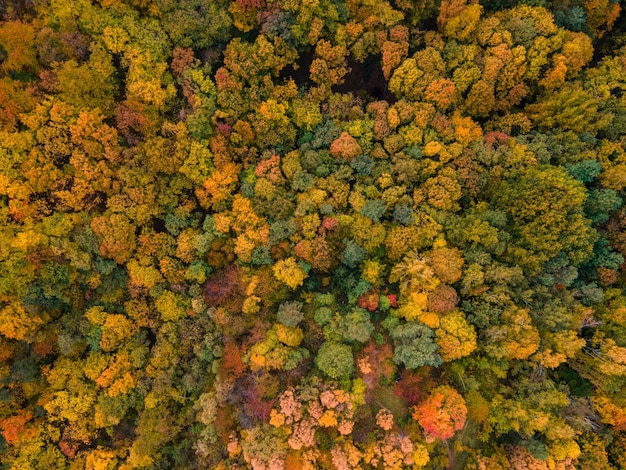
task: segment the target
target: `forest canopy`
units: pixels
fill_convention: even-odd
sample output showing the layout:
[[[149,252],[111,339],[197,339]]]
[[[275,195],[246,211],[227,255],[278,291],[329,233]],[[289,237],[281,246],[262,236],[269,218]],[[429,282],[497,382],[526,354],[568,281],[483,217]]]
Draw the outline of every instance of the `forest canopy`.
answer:
[[[240,469],[621,470],[626,466],[626,21],[617,0],[13,0],[0,3],[0,468],[21,470]]]

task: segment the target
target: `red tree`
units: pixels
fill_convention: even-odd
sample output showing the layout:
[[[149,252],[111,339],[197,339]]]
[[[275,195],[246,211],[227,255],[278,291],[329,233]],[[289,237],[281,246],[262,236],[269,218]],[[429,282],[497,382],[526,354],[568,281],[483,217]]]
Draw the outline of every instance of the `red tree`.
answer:
[[[413,416],[424,429],[425,433],[435,438],[445,440],[451,438],[455,432],[463,428],[466,420],[467,410],[464,399],[456,390],[445,384],[434,389],[428,398],[414,408]]]

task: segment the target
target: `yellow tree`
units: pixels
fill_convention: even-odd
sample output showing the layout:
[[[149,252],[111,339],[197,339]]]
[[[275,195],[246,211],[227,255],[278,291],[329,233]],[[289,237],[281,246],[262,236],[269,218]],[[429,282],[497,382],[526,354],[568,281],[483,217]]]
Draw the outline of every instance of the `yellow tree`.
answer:
[[[104,257],[112,259],[119,264],[123,264],[130,258],[136,247],[135,227],[124,214],[114,213],[97,217],[91,220],[91,228],[98,238],[100,242],[100,254]]]
[[[532,323],[528,310],[519,308],[515,306],[508,306],[501,315],[501,324],[490,328],[485,332],[489,342],[485,345],[486,351],[495,358],[518,359],[526,359],[538,350],[540,343],[540,336],[538,330]]]
[[[440,348],[439,353],[444,361],[450,361],[470,355],[477,347],[476,334],[474,327],[468,323],[463,313],[459,311],[454,311],[442,317],[439,322],[439,328],[435,329],[435,341]]]
[[[291,257],[286,259],[278,261],[273,267],[273,271],[276,278],[277,279],[285,284],[292,289],[296,289],[298,287],[303,285],[304,279],[306,279],[307,275],[300,265],[296,262],[295,258]]]

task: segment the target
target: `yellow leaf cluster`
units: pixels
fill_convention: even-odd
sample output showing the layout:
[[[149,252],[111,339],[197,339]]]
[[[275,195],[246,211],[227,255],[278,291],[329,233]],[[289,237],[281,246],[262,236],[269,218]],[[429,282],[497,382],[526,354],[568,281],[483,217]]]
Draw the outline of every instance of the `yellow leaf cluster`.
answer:
[[[303,338],[303,332],[301,328],[297,327],[288,327],[284,325],[279,323],[274,325],[274,328],[279,341],[284,344],[288,346],[295,347],[299,346]]]
[[[284,260],[278,261],[273,267],[273,272],[276,278],[277,279],[285,284],[292,289],[296,289],[297,287],[302,286],[307,275],[298,264],[295,259],[295,258],[291,257]]]
[[[459,311],[455,311],[441,318],[439,327],[436,331],[435,336],[435,340],[440,348],[439,352],[444,361],[450,361],[467,356],[473,352],[477,347],[476,334],[474,327],[467,322],[463,313]]]

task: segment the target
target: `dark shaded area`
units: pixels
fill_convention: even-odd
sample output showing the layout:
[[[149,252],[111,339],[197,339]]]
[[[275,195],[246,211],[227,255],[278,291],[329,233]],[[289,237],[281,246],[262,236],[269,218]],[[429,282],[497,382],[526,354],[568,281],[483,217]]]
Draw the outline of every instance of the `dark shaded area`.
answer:
[[[349,71],[346,75],[342,84],[333,87],[333,92],[344,93],[353,93],[367,101],[376,100],[385,100],[392,104],[397,101],[395,96],[390,91],[381,67],[381,58],[377,55],[370,55],[362,63],[350,58],[347,64]],[[284,80],[292,79],[298,87],[310,87],[316,85],[310,78],[310,68],[315,56],[314,50],[308,49],[301,52],[298,60],[293,64],[288,65],[280,72],[279,77]]]
[[[587,68],[595,67],[606,56],[613,56],[623,45],[621,38],[624,32],[626,32],[626,16],[622,10],[622,13],[614,24],[612,29],[601,38],[594,41],[594,51],[592,61],[587,66]]]
[[[342,84],[333,88],[333,91],[341,93],[354,93],[358,96],[365,99],[372,98],[379,100],[385,100],[391,105],[397,101],[395,95],[389,90],[387,81],[383,74],[381,66],[381,59],[377,54],[376,56],[370,55],[362,64],[351,59],[348,62],[349,71]]]
[[[566,364],[562,364],[556,369],[555,374],[559,380],[566,382],[570,389],[570,393],[574,396],[583,397],[588,397],[592,395],[593,391],[593,386],[590,381],[584,378],[575,370],[571,368]]]
[[[152,348],[156,343],[157,339],[156,333],[150,329],[146,329],[141,331],[145,332],[146,344],[148,348]]]
[[[293,63],[288,65],[282,69],[279,75],[279,78],[286,81],[290,79],[294,81],[298,88],[303,87],[309,87],[314,85],[314,82],[310,80],[310,67],[314,58],[314,50],[309,48],[300,52],[298,60]]]
[[[96,191],[90,194],[86,198],[86,206],[95,212],[99,213],[103,213],[106,211],[108,198],[107,194],[102,191]]]
[[[0,3],[0,20],[9,20],[16,19],[25,20],[31,18],[34,14],[37,6],[47,3],[47,0],[2,0]]]
[[[155,232],[158,233],[163,233],[167,231],[165,221],[162,219],[154,217],[152,217],[151,220],[152,226]]]
[[[194,51],[195,58],[206,64],[210,65],[213,71],[217,70],[224,65],[223,60],[223,53],[226,46],[223,44],[219,44],[219,45]]]

